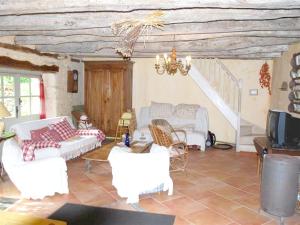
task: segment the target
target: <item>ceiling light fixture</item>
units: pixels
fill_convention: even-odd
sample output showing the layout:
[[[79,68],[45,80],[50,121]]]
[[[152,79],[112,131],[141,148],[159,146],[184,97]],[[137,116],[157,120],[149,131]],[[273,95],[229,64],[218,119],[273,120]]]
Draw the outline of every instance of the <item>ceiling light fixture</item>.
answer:
[[[178,69],[182,75],[185,76],[187,75],[191,67],[191,56],[186,56],[186,62],[185,66],[179,58],[178,62],[177,59],[176,50],[175,45],[172,49],[171,55],[169,56],[165,53],[161,59],[159,55],[156,55],[156,61],[155,66],[156,72],[160,75],[164,74],[166,72],[170,75],[174,75],[177,73]],[[175,42],[175,34],[174,36],[174,44]]]

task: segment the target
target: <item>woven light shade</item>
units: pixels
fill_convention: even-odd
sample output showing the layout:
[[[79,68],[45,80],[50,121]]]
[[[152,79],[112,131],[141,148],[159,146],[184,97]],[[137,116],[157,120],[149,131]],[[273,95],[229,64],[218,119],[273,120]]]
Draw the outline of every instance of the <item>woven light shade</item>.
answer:
[[[1,101],[0,104],[0,118],[7,117],[11,115],[10,113]]]

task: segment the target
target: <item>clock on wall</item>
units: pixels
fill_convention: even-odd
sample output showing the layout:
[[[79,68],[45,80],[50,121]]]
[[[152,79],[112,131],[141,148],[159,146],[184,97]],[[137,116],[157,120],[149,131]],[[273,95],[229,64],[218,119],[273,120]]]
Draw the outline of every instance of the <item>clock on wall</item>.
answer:
[[[78,70],[73,70],[73,77],[74,81],[77,80],[78,80]]]
[[[73,93],[77,93],[78,91],[78,74],[79,76],[78,70],[70,70],[72,71],[68,71],[67,89],[68,92]]]

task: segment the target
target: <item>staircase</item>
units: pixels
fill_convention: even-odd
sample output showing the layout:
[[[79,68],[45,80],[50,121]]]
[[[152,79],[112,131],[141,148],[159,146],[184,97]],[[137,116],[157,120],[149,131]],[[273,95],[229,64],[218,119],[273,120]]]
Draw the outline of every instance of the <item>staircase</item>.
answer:
[[[237,151],[243,150],[246,151],[251,151],[255,150],[252,141],[254,136],[262,136],[263,132],[259,127],[255,126],[244,120],[241,120],[240,116],[241,110],[241,95],[242,81],[237,79],[221,61],[217,59],[198,59],[200,60],[195,60],[189,74],[196,83],[230,123],[236,132],[235,139]]]
[[[253,138],[256,137],[261,136],[265,136],[265,130],[245,120],[241,119],[240,128],[240,143],[239,149],[243,151],[249,151],[254,152],[256,151],[254,146],[253,143]]]

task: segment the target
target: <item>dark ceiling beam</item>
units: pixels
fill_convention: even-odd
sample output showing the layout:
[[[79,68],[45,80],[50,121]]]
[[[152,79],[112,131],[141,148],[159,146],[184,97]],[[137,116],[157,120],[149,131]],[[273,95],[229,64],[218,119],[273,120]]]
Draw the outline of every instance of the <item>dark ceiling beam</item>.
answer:
[[[50,66],[46,65],[36,65],[28,61],[26,61],[16,60],[9,57],[4,56],[0,56],[0,66],[5,67],[17,69],[28,70],[32,71],[51,72],[57,72],[59,71],[59,67],[55,65]]]

